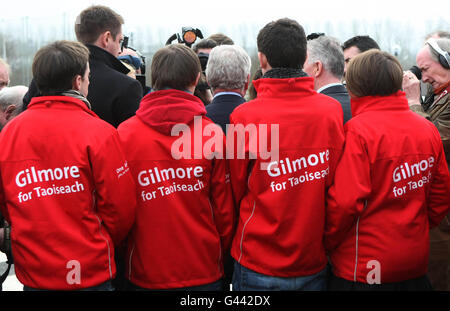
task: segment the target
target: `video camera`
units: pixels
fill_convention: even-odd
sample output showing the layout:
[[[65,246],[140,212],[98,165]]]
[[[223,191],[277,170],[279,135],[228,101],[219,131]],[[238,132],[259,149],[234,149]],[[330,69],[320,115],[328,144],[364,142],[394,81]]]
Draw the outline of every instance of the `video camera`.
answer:
[[[178,43],[182,43],[191,48],[197,39],[198,38],[203,39],[203,35],[200,29],[195,29],[192,27],[182,27],[182,33],[181,35],[177,33],[174,34],[167,40],[166,45],[170,45],[176,38],[178,42]]]
[[[137,57],[136,57],[132,55],[119,55],[118,59],[130,65],[136,69],[136,70],[140,69],[140,74],[136,74],[136,80],[138,80],[141,84],[145,93],[148,87],[146,85],[146,75],[145,77],[146,69],[146,65],[145,56],[144,56],[138,51],[134,48],[128,45],[129,41],[129,37],[126,36],[125,35],[121,45],[121,50],[122,52],[124,48],[127,48],[133,50],[139,56]]]

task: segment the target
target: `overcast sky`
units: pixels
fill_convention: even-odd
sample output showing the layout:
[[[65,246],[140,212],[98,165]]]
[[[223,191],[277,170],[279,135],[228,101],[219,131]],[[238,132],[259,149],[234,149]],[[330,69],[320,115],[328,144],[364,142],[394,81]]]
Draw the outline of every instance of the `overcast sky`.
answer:
[[[134,34],[136,42],[130,41],[133,47],[147,40],[162,46],[170,35],[181,31],[181,27],[188,26],[201,29],[206,37],[215,32],[222,32],[230,36],[239,46],[255,45],[258,31],[267,23],[278,18],[287,17],[297,20],[304,27],[307,34],[313,32],[324,32],[343,41],[357,34],[367,34],[381,41],[382,48],[388,48],[401,39],[404,47],[420,46],[425,34],[439,28],[450,31],[450,18],[447,10],[443,9],[448,7],[448,0],[419,1],[415,0],[257,0],[208,0],[198,1],[176,0],[96,0],[55,0],[10,0],[0,8],[0,31],[24,38],[74,39],[73,24],[77,15],[84,9],[93,4],[100,4],[109,6],[125,18],[125,24],[123,28],[125,35]]]
[[[430,2],[411,0],[376,0],[372,1],[352,0],[261,0],[254,1],[242,0],[209,0],[204,1],[170,0],[145,1],[141,0],[100,0],[96,1],[84,0],[67,1],[57,0],[36,0],[32,1],[12,0],[2,5],[0,12],[0,17],[7,18],[30,16],[55,17],[65,12],[76,15],[83,9],[92,4],[103,4],[111,7],[125,18],[126,23],[137,20],[150,24],[161,24],[172,22],[185,25],[198,23],[229,24],[247,21],[268,21],[283,17],[291,17],[297,19],[301,24],[301,20],[330,19],[339,19],[366,18],[387,17],[398,20],[410,20],[420,22],[422,18],[426,19],[440,17],[449,19],[448,10],[438,8],[448,8],[448,0],[434,0]]]

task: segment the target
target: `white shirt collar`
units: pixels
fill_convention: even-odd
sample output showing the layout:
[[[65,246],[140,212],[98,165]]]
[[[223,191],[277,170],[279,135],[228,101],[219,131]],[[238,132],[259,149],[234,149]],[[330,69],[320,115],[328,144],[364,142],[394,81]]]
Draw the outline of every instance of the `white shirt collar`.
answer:
[[[234,92],[220,92],[216,94],[215,94],[213,98],[215,99],[216,97],[224,95],[235,95],[241,97],[242,97],[242,95],[238,93]]]

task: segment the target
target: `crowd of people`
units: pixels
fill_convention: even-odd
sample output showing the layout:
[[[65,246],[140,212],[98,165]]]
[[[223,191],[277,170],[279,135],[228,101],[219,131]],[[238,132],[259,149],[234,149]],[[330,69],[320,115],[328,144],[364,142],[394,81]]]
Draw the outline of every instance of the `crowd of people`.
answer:
[[[151,86],[135,79],[145,73],[144,60],[135,50],[124,47],[123,18],[106,6],[91,6],[80,13],[74,25],[78,42],[60,40],[43,47],[35,54],[32,67],[33,79],[29,86],[8,87],[11,70],[4,61],[0,61],[0,188],[0,211],[5,219],[0,230],[0,246],[14,260],[16,276],[26,291],[53,290],[154,290],[225,291],[231,286],[233,291],[288,290],[450,290],[450,34],[443,31],[430,34],[417,55],[417,70],[404,70],[395,56],[383,51],[370,36],[358,35],[341,44],[338,40],[319,32],[308,36],[297,21],[285,18],[265,24],[257,36],[259,68],[252,77],[250,56],[224,34],[213,34],[193,47],[172,43],[158,50],[151,60]]]

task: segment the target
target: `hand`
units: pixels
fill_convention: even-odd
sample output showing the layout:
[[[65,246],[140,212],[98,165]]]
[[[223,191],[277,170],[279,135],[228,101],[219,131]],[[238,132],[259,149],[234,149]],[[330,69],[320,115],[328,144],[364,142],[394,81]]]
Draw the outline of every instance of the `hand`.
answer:
[[[406,94],[409,106],[416,105],[420,105],[420,98],[421,94],[420,89],[420,82],[415,75],[411,72],[409,71],[405,71],[403,77],[402,86],[403,90]]]

